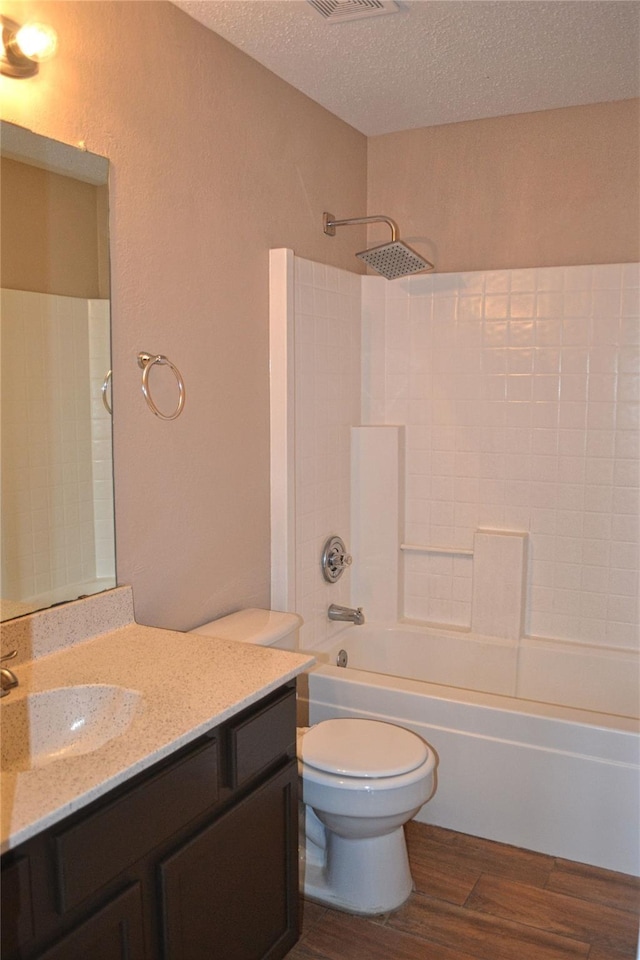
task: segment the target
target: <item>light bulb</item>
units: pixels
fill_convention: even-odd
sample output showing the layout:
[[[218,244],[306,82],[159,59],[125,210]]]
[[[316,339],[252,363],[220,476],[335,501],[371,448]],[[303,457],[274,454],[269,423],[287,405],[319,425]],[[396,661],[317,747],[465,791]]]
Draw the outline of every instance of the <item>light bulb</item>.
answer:
[[[55,54],[57,46],[57,35],[54,29],[42,23],[27,23],[17,31],[15,41],[23,55],[34,61],[39,62],[50,58]]]

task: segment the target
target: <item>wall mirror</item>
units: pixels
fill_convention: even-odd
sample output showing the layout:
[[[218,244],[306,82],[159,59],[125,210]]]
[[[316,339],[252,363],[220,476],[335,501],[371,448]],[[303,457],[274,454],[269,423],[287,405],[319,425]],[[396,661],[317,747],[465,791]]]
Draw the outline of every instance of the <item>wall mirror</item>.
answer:
[[[111,406],[108,205],[108,160],[2,121],[0,128],[1,198],[0,386],[1,524],[0,618],[4,620],[116,586]]]

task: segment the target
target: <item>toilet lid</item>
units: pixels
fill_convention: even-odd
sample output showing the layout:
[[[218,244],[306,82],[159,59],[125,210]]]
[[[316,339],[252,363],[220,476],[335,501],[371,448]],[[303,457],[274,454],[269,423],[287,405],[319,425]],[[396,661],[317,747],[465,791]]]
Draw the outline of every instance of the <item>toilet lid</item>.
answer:
[[[426,744],[413,732],[386,722],[351,718],[342,718],[323,721],[309,729],[302,739],[300,757],[305,764],[319,770],[348,777],[373,778],[396,776],[410,772],[422,764],[428,756]]]

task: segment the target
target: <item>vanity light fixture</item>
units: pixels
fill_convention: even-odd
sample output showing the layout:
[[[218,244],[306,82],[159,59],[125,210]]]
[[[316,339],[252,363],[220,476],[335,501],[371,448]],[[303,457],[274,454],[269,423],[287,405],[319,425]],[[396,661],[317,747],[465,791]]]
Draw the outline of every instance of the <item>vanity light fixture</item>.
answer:
[[[57,46],[57,36],[55,30],[46,24],[29,22],[21,26],[9,18],[0,15],[1,34],[0,57],[0,74],[16,78],[28,78],[37,74],[40,62],[49,59],[55,54]]]

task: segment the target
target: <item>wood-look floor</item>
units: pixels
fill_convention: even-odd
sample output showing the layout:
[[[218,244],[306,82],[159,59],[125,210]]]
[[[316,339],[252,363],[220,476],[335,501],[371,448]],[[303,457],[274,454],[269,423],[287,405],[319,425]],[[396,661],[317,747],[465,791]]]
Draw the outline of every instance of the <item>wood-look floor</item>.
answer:
[[[640,881],[633,877],[414,822],[405,828],[415,888],[407,903],[395,912],[371,918],[355,917],[303,900],[303,927],[301,939],[286,960],[584,960],[636,960],[640,909]]]

